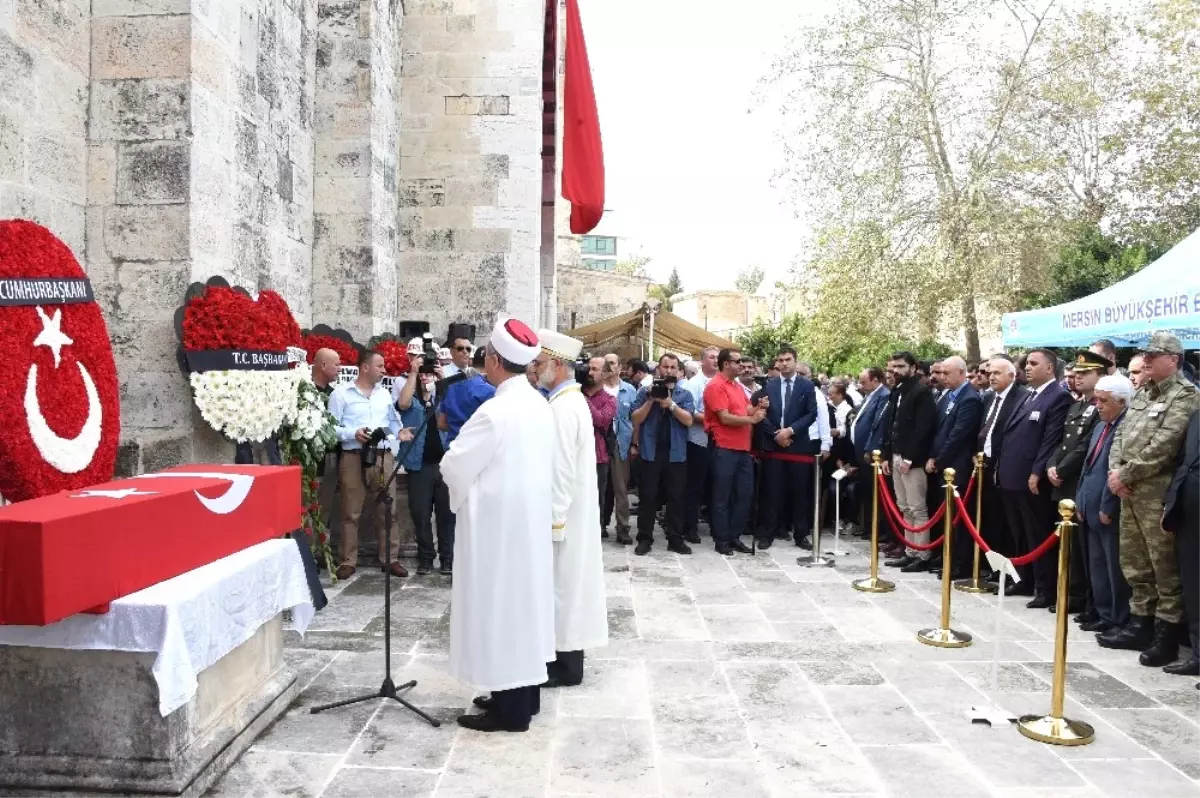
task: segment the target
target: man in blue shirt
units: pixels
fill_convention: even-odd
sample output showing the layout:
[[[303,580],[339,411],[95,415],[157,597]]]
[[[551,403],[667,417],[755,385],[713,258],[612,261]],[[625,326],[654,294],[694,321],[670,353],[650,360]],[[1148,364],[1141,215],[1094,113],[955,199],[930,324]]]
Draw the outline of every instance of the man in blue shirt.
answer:
[[[617,411],[612,430],[607,439],[610,458],[610,480],[602,511],[602,528],[606,529],[615,511],[617,521],[616,542],[622,545],[632,545],[633,541],[630,535],[629,485],[633,428],[632,415],[633,403],[637,395],[637,388],[621,379],[619,361],[617,354],[605,355],[605,381],[604,390],[616,399]]]
[[[373,350],[364,350],[359,359],[359,374],[355,382],[336,388],[329,400],[328,409],[334,420],[342,454],[339,466],[342,518],[337,579],[346,579],[355,572],[358,558],[358,524],[364,504],[369,498],[374,504],[374,527],[377,532],[379,557],[382,567],[400,578],[409,575],[399,562],[399,538],[392,535],[388,546],[384,504],[376,499],[392,470],[393,460],[386,440],[377,444],[378,450],[374,466],[366,467],[361,452],[375,430],[384,429],[391,438],[410,441],[413,432],[403,429],[389,391],[379,385],[385,373],[383,356]]]
[[[650,551],[653,540],[653,530],[659,489],[666,487],[666,533],[669,551],[689,555],[693,552],[683,539],[683,505],[687,482],[687,432],[693,421],[694,401],[692,395],[679,379],[680,363],[678,356],[668,353],[659,359],[659,378],[665,382],[665,395],[652,397],[653,386],[640,388],[633,404],[632,421],[638,428],[641,460],[638,543],[634,554],[645,555]]]
[[[445,434],[445,443],[447,447],[456,439],[462,427],[482,404],[494,396],[496,390],[481,374],[485,352],[484,347],[479,347],[471,363],[475,373],[466,379],[452,384],[447,389],[441,404],[437,425]],[[458,339],[460,343],[465,339]]]

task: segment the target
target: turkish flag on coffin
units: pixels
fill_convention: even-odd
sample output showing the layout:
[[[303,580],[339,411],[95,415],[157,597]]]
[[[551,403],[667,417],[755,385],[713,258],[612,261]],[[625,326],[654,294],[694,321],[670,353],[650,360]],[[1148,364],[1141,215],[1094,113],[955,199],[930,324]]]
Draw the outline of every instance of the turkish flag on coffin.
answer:
[[[299,467],[241,466],[195,464],[0,507],[0,625],[46,625],[80,612],[103,608],[112,601],[299,528],[301,504]]]

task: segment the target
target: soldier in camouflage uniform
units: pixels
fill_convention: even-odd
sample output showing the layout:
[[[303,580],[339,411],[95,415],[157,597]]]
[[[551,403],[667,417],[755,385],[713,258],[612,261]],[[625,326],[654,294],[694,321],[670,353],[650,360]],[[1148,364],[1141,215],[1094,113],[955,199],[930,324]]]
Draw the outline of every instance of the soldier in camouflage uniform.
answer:
[[[1064,499],[1074,500],[1091,436],[1099,417],[1093,402],[1093,391],[1099,379],[1114,363],[1103,356],[1089,351],[1080,353],[1073,365],[1077,390],[1080,396],[1068,409],[1061,443],[1047,461],[1047,477],[1054,487],[1052,498],[1055,504]],[[1072,545],[1069,577],[1070,593],[1067,612],[1080,614],[1076,620],[1080,623],[1088,623],[1100,618],[1094,609],[1087,569],[1088,557],[1086,536],[1080,535],[1075,538],[1076,545]],[[1052,604],[1050,611],[1055,612],[1057,608]]]
[[[1129,623],[1097,636],[1101,647],[1141,650],[1140,662],[1145,666],[1161,666],[1174,661],[1185,634],[1179,563],[1173,537],[1160,528],[1164,494],[1171,481],[1176,460],[1190,416],[1197,406],[1197,389],[1178,372],[1183,353],[1180,341],[1172,334],[1155,331],[1143,353],[1146,380],[1135,395],[1124,421],[1115,433],[1109,461],[1109,489],[1122,499],[1119,532],[1119,558],[1123,574],[1132,590]]]

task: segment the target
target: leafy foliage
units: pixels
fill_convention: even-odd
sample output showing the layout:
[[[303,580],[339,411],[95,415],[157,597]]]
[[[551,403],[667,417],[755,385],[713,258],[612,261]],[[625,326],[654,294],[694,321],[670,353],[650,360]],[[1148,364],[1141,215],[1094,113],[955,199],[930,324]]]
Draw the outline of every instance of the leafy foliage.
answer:
[[[765,270],[760,266],[754,266],[739,271],[735,279],[735,286],[737,290],[749,294],[753,294],[757,292],[765,278]]]
[[[652,284],[648,291],[649,298],[658,301],[662,310],[671,311],[673,307],[672,297],[683,292],[684,288],[677,269],[673,267],[666,284]]]
[[[1077,239],[1062,247],[1058,255],[1050,264],[1046,290],[1028,295],[1022,304],[1026,308],[1048,307],[1088,296],[1135,273],[1161,253],[1140,244],[1124,245],[1104,234],[1095,225],[1082,230]]]
[[[312,382],[302,378],[298,381],[296,421],[282,427],[279,436],[280,446],[283,462],[301,467],[302,495],[302,528],[309,537],[314,558],[319,562],[324,562],[332,579],[336,567],[329,540],[329,531],[321,516],[318,494],[320,480],[324,470],[326,454],[333,451],[337,445],[334,417],[327,412],[325,398]]]
[[[652,260],[650,257],[643,255],[635,255],[631,257],[617,262],[613,268],[613,272],[625,276],[648,279],[649,275],[648,271],[648,267]]]

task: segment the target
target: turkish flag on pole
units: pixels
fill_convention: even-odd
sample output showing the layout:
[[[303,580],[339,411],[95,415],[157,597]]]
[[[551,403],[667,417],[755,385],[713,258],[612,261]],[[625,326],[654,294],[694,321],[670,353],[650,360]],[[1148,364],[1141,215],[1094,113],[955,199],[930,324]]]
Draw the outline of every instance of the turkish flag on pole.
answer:
[[[601,136],[591,73],[577,0],[566,0],[566,25],[562,196],[572,203],[570,229],[573,234],[586,234],[595,228],[603,215],[605,195],[604,169]]]

